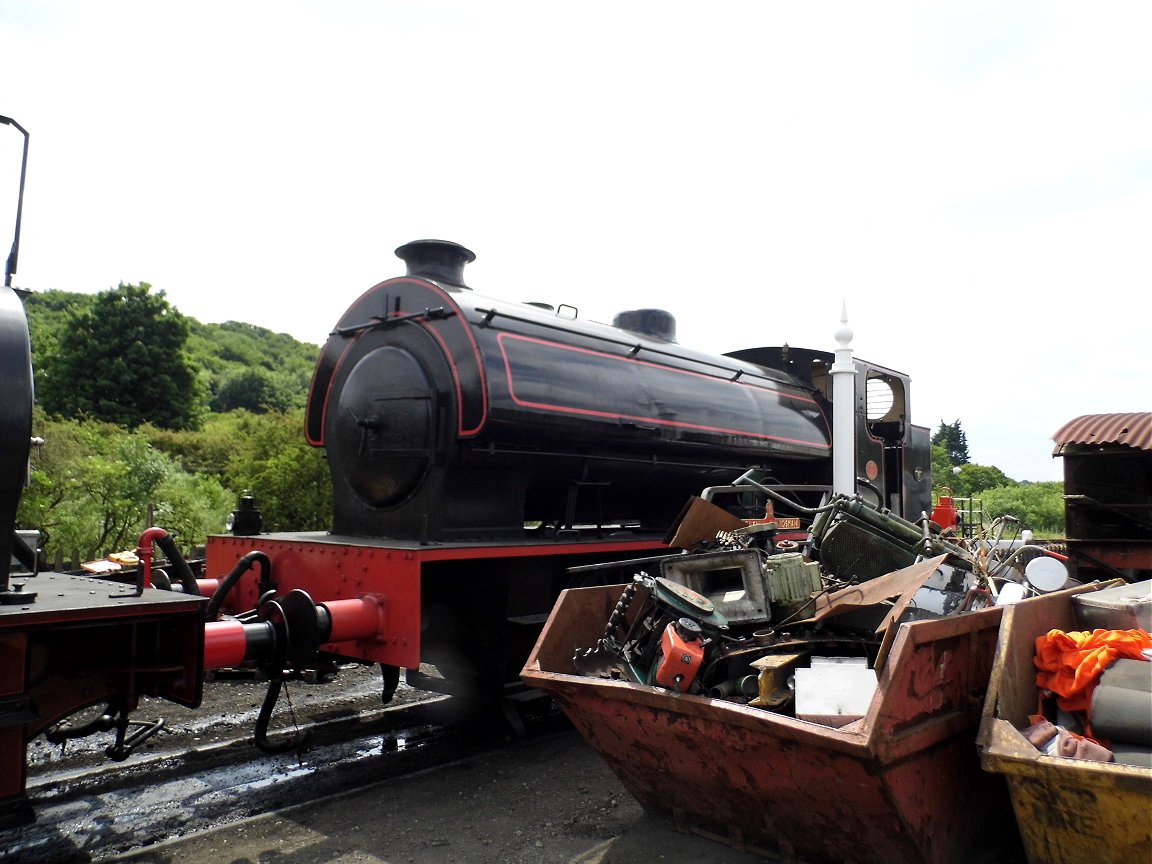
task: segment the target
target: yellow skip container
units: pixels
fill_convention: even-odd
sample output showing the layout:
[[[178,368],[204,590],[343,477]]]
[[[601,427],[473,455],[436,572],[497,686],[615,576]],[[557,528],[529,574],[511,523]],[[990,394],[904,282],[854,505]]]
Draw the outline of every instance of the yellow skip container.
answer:
[[[1152,844],[1152,768],[1043,755],[1020,733],[1037,709],[1036,671],[1034,665],[1035,639],[1053,629],[1078,630],[1072,596],[1117,584],[1103,583],[1062,591],[1005,608],[977,740],[982,769],[1006,777],[1020,835],[1030,864],[1130,864],[1147,861]]]

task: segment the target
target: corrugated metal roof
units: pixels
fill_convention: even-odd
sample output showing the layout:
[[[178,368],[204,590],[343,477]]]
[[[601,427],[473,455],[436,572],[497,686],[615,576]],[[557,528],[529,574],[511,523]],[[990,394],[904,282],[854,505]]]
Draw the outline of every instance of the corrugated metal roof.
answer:
[[[1082,415],[1063,425],[1052,437],[1057,444],[1053,454],[1058,455],[1064,447],[1074,444],[1089,445],[1122,445],[1145,451],[1152,450],[1152,412],[1136,412]]]

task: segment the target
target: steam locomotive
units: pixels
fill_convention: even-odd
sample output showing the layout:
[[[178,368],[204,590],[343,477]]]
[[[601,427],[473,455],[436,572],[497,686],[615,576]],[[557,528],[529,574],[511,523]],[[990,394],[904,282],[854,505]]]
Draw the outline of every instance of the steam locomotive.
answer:
[[[33,388],[27,322],[9,273],[0,298],[0,376],[10,400],[0,425],[0,680],[0,827],[33,818],[24,795],[25,747],[39,733],[64,737],[108,729],[116,734],[108,755],[120,760],[157,730],[130,717],[142,696],[158,696],[192,708],[201,704],[205,670],[246,665],[261,670],[270,682],[255,741],[270,752],[294,745],[268,738],[268,721],[286,677],[328,678],[345,663],[379,664],[383,700],[390,699],[402,676],[415,686],[501,701],[516,689],[520,670],[555,599],[578,570],[585,574],[670,553],[671,529],[687,503],[704,489],[732,493],[724,506],[743,519],[773,522],[780,544],[804,540],[808,513],[831,492],[831,353],[785,346],[710,355],[679,346],[672,317],[661,309],[624,312],[610,325],[581,320],[573,307],[507,302],[481,295],[465,285],[463,270],[474,253],[448,241],[420,240],[397,248],[407,272],[371,288],[350,305],[323,346],[308,396],[304,434],[327,454],[334,489],[330,531],[261,534],[258,497],[242,498],[228,533],[209,537],[202,573],[195,576],[162,526],[141,535],[135,590],[82,575],[41,572],[39,559],[15,530],[15,514],[28,462]],[[909,423],[909,379],[901,373],[857,359],[853,413],[857,491],[880,507],[912,519],[930,508],[929,430]],[[750,469],[777,499],[771,511],[762,492],[728,485]],[[60,722],[101,702],[108,708],[83,728]],[[153,569],[154,543],[166,554],[174,580]]]
[[[420,664],[436,666],[441,686],[476,693],[513,683],[571,567],[668,552],[666,535],[687,501],[702,489],[723,486],[751,467],[802,506],[815,507],[830,488],[829,353],[768,347],[715,358],[677,345],[671,315],[655,309],[622,313],[611,326],[582,321],[559,310],[495,300],[465,286],[463,270],[474,254],[456,243],[426,239],[399,247],[407,275],[380,283],[353,302],[330,335],[317,364],[307,405],[305,434],[313,445],[325,448],[333,482],[333,513],[330,533],[210,537],[206,555],[208,576],[226,573],[255,548],[267,557],[277,591],[299,589],[318,599],[378,594],[385,598],[378,638],[323,646],[338,657],[382,664],[387,691],[404,671],[410,682],[430,686]],[[907,424],[908,379],[890,370],[860,362],[857,398],[859,486],[885,508],[915,516],[929,508],[928,431]],[[221,608],[234,613],[257,607],[263,583],[255,578],[238,583]],[[765,500],[748,494],[730,503],[750,518],[764,517]],[[783,507],[778,515],[802,539],[807,526]]]

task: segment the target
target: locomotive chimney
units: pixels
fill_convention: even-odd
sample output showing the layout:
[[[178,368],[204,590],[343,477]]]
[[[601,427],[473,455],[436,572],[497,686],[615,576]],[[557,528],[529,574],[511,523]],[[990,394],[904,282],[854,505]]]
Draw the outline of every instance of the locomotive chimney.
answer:
[[[475,260],[475,253],[459,244],[450,241],[427,239],[409,242],[396,249],[395,254],[407,264],[407,275],[443,282],[459,287],[468,288],[463,279],[463,269],[466,264]]]

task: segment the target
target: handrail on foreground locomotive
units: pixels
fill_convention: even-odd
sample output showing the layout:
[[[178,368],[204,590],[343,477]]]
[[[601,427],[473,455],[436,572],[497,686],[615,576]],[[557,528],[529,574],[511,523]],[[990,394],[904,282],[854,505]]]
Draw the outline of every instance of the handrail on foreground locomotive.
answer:
[[[0,124],[11,126],[21,133],[23,137],[22,157],[17,199],[17,207],[15,221],[13,241],[9,255],[6,260],[5,275],[5,287],[12,288],[12,277],[17,271],[18,255],[22,218],[22,208],[26,174],[30,133],[16,121],[9,117],[0,115]]]
[[[9,589],[9,562],[13,554],[18,555],[23,563],[28,564],[31,552],[21,537],[8,528],[13,525],[31,442],[31,414],[32,380],[30,350],[27,340],[27,325],[22,308],[12,286],[12,278],[17,269],[29,142],[29,133],[14,119],[0,115],[0,124],[11,126],[23,135],[23,144],[13,241],[6,261],[3,295],[0,299],[0,344],[8,347],[0,356],[0,379],[4,384],[5,399],[11,403],[11,410],[0,415],[0,537],[0,599],[21,593]],[[3,482],[10,477],[18,478],[15,484]]]

